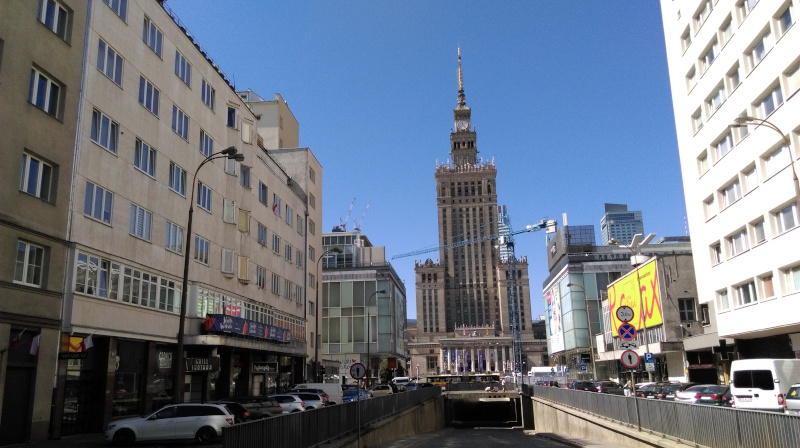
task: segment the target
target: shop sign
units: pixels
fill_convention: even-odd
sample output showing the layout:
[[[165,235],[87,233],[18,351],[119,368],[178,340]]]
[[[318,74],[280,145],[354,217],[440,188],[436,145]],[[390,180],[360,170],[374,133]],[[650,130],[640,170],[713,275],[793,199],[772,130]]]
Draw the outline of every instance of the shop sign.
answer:
[[[162,370],[165,369],[170,369],[172,366],[172,356],[173,356],[171,352],[163,351],[158,351],[158,369]]]
[[[252,373],[278,373],[278,362],[252,362]]]
[[[291,338],[290,330],[250,320],[223,314],[207,314],[205,325],[205,330],[209,332],[219,332],[244,335],[257,338],[271,340],[281,342],[289,342]]]
[[[186,373],[201,372],[218,372],[220,369],[220,362],[219,357],[212,357],[208,358],[185,358],[186,368]]]
[[[83,359],[87,359],[88,353],[86,352],[60,352],[59,354],[59,358],[60,360]]]

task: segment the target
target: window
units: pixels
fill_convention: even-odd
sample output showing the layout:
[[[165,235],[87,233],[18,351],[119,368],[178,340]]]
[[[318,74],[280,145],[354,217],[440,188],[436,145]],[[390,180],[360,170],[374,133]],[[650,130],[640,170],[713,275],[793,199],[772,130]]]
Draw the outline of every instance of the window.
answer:
[[[144,16],[142,38],[144,43],[157,55],[161,58],[162,52],[162,46],[163,34],[148,17]]]
[[[783,36],[788,30],[792,26],[793,22],[792,11],[793,7],[791,3],[790,3],[777,18],[777,28],[779,36]]]
[[[184,229],[176,224],[166,220],[165,242],[165,246],[167,249],[178,253],[182,253],[183,249],[183,239]]]
[[[720,42],[723,47],[729,40],[732,36],[733,32],[732,20],[729,15],[729,17],[720,28],[719,31]]]
[[[317,261],[315,255],[315,250],[312,246],[308,246],[308,252],[309,260],[316,261]]]
[[[241,167],[240,176],[240,184],[241,186],[246,188],[250,188],[250,167],[242,165]]]
[[[272,238],[272,249],[274,253],[279,254],[280,254],[281,246],[281,242],[280,238],[277,234],[273,233]]]
[[[200,145],[199,149],[201,153],[206,157],[212,156],[213,152],[214,141],[205,131],[201,129],[200,132]]]
[[[231,128],[236,128],[237,120],[237,110],[234,108],[229,106],[227,109],[227,126]]]
[[[275,194],[273,194],[273,211],[276,215],[280,216],[281,212],[281,201],[279,197]]]
[[[169,188],[181,195],[185,197],[186,175],[186,171],[172,161],[170,162],[169,183]]]
[[[711,0],[703,0],[702,4],[699,10],[695,15],[694,18],[696,30],[695,33],[702,26],[710,14],[713,9],[713,5]]]
[[[714,39],[711,45],[701,57],[700,62],[703,74],[710,66],[715,60],[719,53],[719,47],[718,40]]]
[[[115,154],[117,153],[117,145],[119,133],[119,124],[112,120],[106,115],[95,109],[92,116],[92,125],[90,139],[102,147]]]
[[[194,243],[195,247],[194,254],[194,260],[198,262],[203,264],[208,265],[209,259],[209,251],[210,245],[209,241],[199,236],[195,236]]]
[[[152,222],[152,213],[149,211],[135,204],[131,204],[130,213],[130,218],[129,233],[132,235],[150,242]]]
[[[314,221],[309,219],[308,222],[308,231],[310,234],[315,235],[315,225]]]
[[[135,143],[134,166],[138,169],[151,177],[155,177],[156,159],[156,151],[146,143],[137,138]]]
[[[727,288],[723,290],[717,291],[717,298],[719,305],[721,311],[730,309],[730,305]]]
[[[741,83],[740,67],[738,61],[731,70],[727,73],[726,78],[728,91],[733,92]]]
[[[256,266],[256,285],[258,289],[266,289],[266,280],[267,272],[265,268],[261,266]]]
[[[313,184],[314,183],[315,183],[316,178],[315,173],[315,171],[311,168],[309,168],[309,178]]]
[[[242,136],[242,140],[244,143],[248,143],[248,144],[252,142],[251,128],[252,124],[248,122],[244,121],[242,123],[242,128],[241,132]]]
[[[276,295],[279,294],[280,277],[276,274],[272,272],[271,279],[271,292]]]
[[[237,161],[234,159],[229,158],[225,158],[224,161],[224,171],[229,174],[234,175],[238,174],[237,173]]]
[[[314,274],[310,274],[309,272],[308,277],[308,284],[307,284],[310,288],[315,289],[316,284],[314,283],[316,282]]]
[[[292,208],[287,205],[286,206],[286,217],[285,217],[287,225],[291,226],[293,225],[293,221],[294,213]]]
[[[763,218],[751,224],[751,233],[753,241],[753,245],[757,245],[762,243],[766,241],[765,222]]]
[[[198,181],[197,188],[197,205],[207,211],[211,212],[211,189],[203,183]]]
[[[681,37],[681,41],[682,49],[684,52],[688,49],[692,42],[691,34],[689,28],[687,27]]]
[[[238,279],[245,283],[249,283],[249,277],[248,273],[249,259],[248,257],[239,256],[237,266],[238,264],[237,275]]]
[[[234,251],[230,249],[222,249],[221,253],[222,257],[221,262],[221,271],[225,273],[232,274],[234,267]]]
[[[296,249],[295,257],[295,261],[296,265],[298,268],[302,268],[303,264],[303,259],[301,251],[297,250]]]
[[[295,302],[299,304],[302,304],[303,302],[302,287],[298,285],[294,285],[295,291]]]
[[[737,201],[742,197],[741,186],[738,179],[732,183],[725,187],[722,191],[722,209],[726,208],[730,206]]]
[[[787,293],[797,292],[800,291],[800,266],[797,266],[783,270],[783,275]]]
[[[293,250],[292,246],[288,244],[284,244],[284,258],[291,263]]]
[[[60,84],[36,69],[32,67],[31,71],[28,100],[37,107],[54,117],[58,117],[59,113],[59,108],[61,88]]]
[[[760,0],[743,0],[740,5],[739,8],[741,9],[742,13],[742,17],[746,17],[752,10],[758,2]]]
[[[123,21],[126,20],[127,6],[127,0],[103,0]]]
[[[309,206],[313,209],[315,209],[316,203],[316,199],[314,195],[313,194],[309,194],[308,197],[308,202]]]
[[[122,77],[123,61],[122,57],[102,40],[99,40],[98,48],[97,69],[104,73],[107,77],[113,81],[118,85],[121,86],[122,82]]]
[[[113,194],[107,190],[90,182],[86,182],[86,188],[84,210],[84,215],[107,224],[111,224],[113,200]]]
[[[790,96],[796,91],[800,88],[800,63],[798,63],[784,73],[786,80],[787,92]]]
[[[717,89],[707,101],[709,109],[709,115],[713,114],[716,110],[720,108],[725,101],[726,101],[727,97],[724,85],[720,85]]]
[[[721,244],[718,242],[711,246],[711,253],[712,265],[717,265],[723,261],[722,250]]]
[[[303,220],[300,214],[296,214],[296,229],[298,233],[302,235],[303,233]]]
[[[159,101],[160,91],[151,83],[146,79],[140,75],[139,91],[138,100],[140,104],[156,116],[159,114]]]
[[[17,251],[14,282],[32,286],[42,286],[43,267],[44,259],[44,248],[27,242],[18,241],[17,246]]]
[[[776,234],[781,234],[797,226],[798,221],[797,216],[797,205],[794,202],[775,213],[776,229]]]
[[[259,181],[258,198],[259,202],[260,202],[266,205],[267,203],[267,186],[263,182]]]
[[[284,279],[284,283],[283,296],[285,299],[290,300],[291,298],[291,293],[292,289],[291,287],[291,283],[288,279]]]
[[[190,85],[191,79],[191,66],[187,60],[180,52],[176,50],[175,57],[175,73],[186,85]]]
[[[225,198],[223,200],[223,221],[227,223],[235,223],[236,215],[236,206],[235,201]]]
[[[773,277],[771,273],[766,274],[766,275],[759,277],[760,291],[765,300],[771,298],[775,297],[775,293],[773,283]]]
[[[709,169],[708,164],[708,158],[707,154],[704,150],[703,153],[699,156],[697,160],[698,168],[699,175],[701,176],[706,173]]]
[[[700,316],[702,320],[702,324],[705,326],[710,324],[710,313],[708,304],[700,304]]]
[[[267,228],[263,225],[260,223],[258,223],[257,228],[257,242],[263,246],[266,246],[267,242]]]
[[[54,168],[49,164],[28,153],[23,153],[19,189],[24,192],[31,195],[47,201],[51,201],[51,190],[54,183]]]
[[[741,172],[741,176],[744,186],[744,190],[746,194],[758,187],[758,181],[755,166],[753,165]]]
[[[740,285],[735,288],[737,304],[737,306],[741,306],[749,304],[757,301],[757,297],[754,282],[751,281],[744,284]]]
[[[696,320],[695,313],[694,298],[679,298],[679,313],[681,322],[692,322]]]
[[[704,123],[702,114],[700,110],[697,110],[695,114],[692,115],[692,121],[693,129],[695,133],[699,131],[703,127]]]
[[[62,39],[66,41],[69,27],[71,20],[71,15],[62,4],[54,0],[39,0],[38,20]]]
[[[215,100],[215,90],[204,78],[201,85],[201,99],[206,106],[213,110],[214,110]]]
[[[782,91],[780,85],[778,85],[762,99],[760,103],[756,107],[762,118],[766,118],[776,110],[779,106],[783,104],[783,98]]]
[[[765,179],[775,175],[789,163],[789,156],[788,148],[784,146],[778,148],[766,156],[764,158],[764,163]]]
[[[189,120],[187,115],[180,109],[175,105],[173,105],[172,114],[172,130],[182,137],[183,139],[188,140],[188,132]]]
[[[775,42],[773,37],[769,29],[767,29],[757,42],[745,56],[749,64],[749,69],[752,71],[764,58],[774,46]]]
[[[686,76],[687,90],[690,92],[696,86],[697,82],[697,74],[694,66],[692,66],[692,67],[689,71]]]
[[[250,221],[250,212],[245,210],[240,209],[239,212],[238,230],[243,233],[249,233],[250,227],[249,223]]]
[[[728,245],[729,249],[730,257],[734,257],[748,250],[749,246],[747,234],[746,229],[742,229],[742,230],[734,234],[728,238]]]

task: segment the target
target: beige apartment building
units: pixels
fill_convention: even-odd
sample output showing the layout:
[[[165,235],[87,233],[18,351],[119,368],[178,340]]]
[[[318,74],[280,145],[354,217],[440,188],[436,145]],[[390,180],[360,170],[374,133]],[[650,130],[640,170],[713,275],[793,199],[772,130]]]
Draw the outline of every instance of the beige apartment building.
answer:
[[[56,372],[64,294],[66,288],[65,271],[69,250],[68,236],[71,223],[67,215],[73,196],[71,189],[76,125],[78,115],[87,4],[83,1],[32,1],[12,0],[0,3],[0,151],[4,159],[0,167],[0,308],[0,430],[3,444],[45,439],[48,435],[53,382]]]
[[[0,286],[6,299],[0,307],[0,335],[12,349],[2,358],[4,406],[3,431],[21,441],[103,430],[110,420],[147,412],[175,399],[194,401],[274,392],[307,378],[307,318],[314,305],[305,302],[315,253],[322,245],[314,224],[321,221],[322,167],[308,148],[297,148],[299,125],[279,94],[274,102],[244,98],[164,3],[155,0],[78,2],[46,0],[2,2],[0,40],[3,105],[14,105],[22,113],[1,115],[3,133],[0,142],[17,163],[4,164],[0,235],[5,247]],[[176,353],[185,255],[189,258],[183,353]],[[245,157],[241,163],[217,154],[231,147]],[[186,373],[178,385],[173,382],[176,360]],[[10,398],[31,403],[23,414]],[[30,354],[33,338],[40,344],[38,357]],[[191,234],[186,227],[193,206]],[[20,431],[5,432],[8,425]]]
[[[719,339],[734,338],[736,347],[734,358],[793,358],[800,347],[800,219],[798,208],[800,193],[797,177],[800,137],[800,34],[796,23],[800,10],[799,0],[678,1],[662,0],[661,4],[677,135],[699,302],[704,305],[713,302]]]

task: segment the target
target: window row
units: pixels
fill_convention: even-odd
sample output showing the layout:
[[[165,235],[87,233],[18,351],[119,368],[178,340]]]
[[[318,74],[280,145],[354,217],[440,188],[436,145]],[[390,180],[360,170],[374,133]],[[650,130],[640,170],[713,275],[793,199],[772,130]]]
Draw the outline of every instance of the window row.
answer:
[[[770,212],[768,217],[760,216],[728,235],[723,240],[713,243],[710,248],[711,265],[721,264],[724,260],[735,257],[765,242],[770,238],[774,238],[797,227],[800,223],[796,202],[782,206]]]
[[[800,266],[786,267],[779,270],[777,279],[772,271],[716,292],[716,298],[720,312],[742,307],[778,297],[778,296],[800,292]]]

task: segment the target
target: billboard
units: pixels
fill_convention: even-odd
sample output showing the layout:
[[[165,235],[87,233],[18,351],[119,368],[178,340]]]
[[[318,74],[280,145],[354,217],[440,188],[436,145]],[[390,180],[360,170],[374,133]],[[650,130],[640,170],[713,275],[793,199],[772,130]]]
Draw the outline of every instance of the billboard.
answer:
[[[547,291],[545,295],[548,317],[548,336],[550,351],[552,353],[559,352],[565,350],[563,327],[561,307],[561,298],[558,282],[551,289]]]
[[[656,266],[655,258],[636,269],[607,287],[610,314],[612,335],[618,336],[618,328],[622,323],[616,316],[616,309],[622,306],[627,306],[633,309],[633,318],[629,323],[635,326],[637,330],[643,329],[643,322],[649,329],[663,323],[661,309],[659,281]]]

